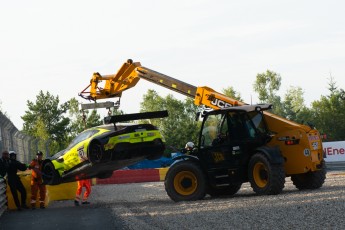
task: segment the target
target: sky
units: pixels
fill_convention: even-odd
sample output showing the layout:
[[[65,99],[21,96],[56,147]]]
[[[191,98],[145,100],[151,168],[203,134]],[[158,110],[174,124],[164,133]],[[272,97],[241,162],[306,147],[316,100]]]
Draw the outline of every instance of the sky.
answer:
[[[156,0],[129,0],[125,1],[113,0],[61,0],[57,1],[37,0],[0,0],[0,57],[1,83],[0,106],[18,129],[22,129],[22,117],[28,109],[27,100],[35,102],[40,90],[59,97],[61,103],[75,97],[81,103],[90,103],[77,95],[89,84],[93,73],[114,74],[126,60],[130,58],[146,67],[196,86],[208,86],[219,92],[230,86],[240,93],[245,102],[259,103],[258,96],[252,89],[257,74],[270,70],[279,74],[283,80],[279,93],[282,97],[290,87],[301,87],[304,93],[305,103],[309,107],[311,102],[329,94],[328,85],[331,76],[339,88],[345,89],[345,26],[344,1],[296,0],[285,1],[269,0],[256,1],[252,0],[237,1],[225,0],[176,0],[172,1]],[[139,113],[142,96],[150,89],[155,89],[162,97],[170,93],[176,98],[183,100],[183,96],[141,79],[136,87],[124,92],[121,101],[120,109],[127,113]],[[106,115],[105,109],[99,111],[102,117]]]

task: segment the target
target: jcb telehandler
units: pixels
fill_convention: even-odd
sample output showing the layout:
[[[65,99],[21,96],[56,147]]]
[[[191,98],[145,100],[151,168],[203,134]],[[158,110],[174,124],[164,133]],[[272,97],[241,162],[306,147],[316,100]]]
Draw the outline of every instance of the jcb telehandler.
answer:
[[[257,194],[277,194],[282,191],[285,181],[285,177],[290,177],[297,189],[316,189],[322,186],[326,177],[326,173],[321,139],[318,131],[312,127],[299,124],[268,112],[270,105],[248,105],[219,93],[208,87],[197,87],[144,67],[138,62],[134,62],[130,59],[113,75],[101,75],[95,72],[89,84],[79,95],[88,100],[96,100],[115,97],[121,97],[122,92],[136,85],[138,81],[142,78],[187,96],[193,97],[195,105],[207,107],[215,110],[205,114],[197,148],[193,154],[181,156],[169,169],[165,181],[166,192],[174,201],[200,199],[207,193],[213,196],[225,194],[230,195],[236,193],[243,182],[249,181]],[[99,85],[102,81],[106,82],[103,87]],[[86,91],[89,87],[91,91]]]
[[[265,104],[260,105],[249,105],[230,107],[209,112],[204,115],[201,130],[199,136],[199,143],[190,155],[182,155],[175,158],[175,162],[171,166],[167,173],[165,181],[165,188],[171,199],[175,201],[200,199],[204,197],[207,192],[210,196],[224,195],[233,195],[238,191],[243,183],[249,181],[254,191],[258,194],[277,194],[281,192],[285,182],[284,161],[283,157],[278,147],[270,147],[265,145],[271,140],[270,133],[265,122],[263,111],[270,109],[271,105]]]

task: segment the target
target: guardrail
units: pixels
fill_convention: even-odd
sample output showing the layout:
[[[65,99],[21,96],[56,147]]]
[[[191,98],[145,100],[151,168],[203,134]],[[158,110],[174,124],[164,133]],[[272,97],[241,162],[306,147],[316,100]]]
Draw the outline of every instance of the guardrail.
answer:
[[[4,213],[7,208],[7,204],[6,189],[6,183],[5,179],[1,178],[0,179],[0,217],[1,217],[3,213]]]
[[[339,161],[335,162],[326,162],[326,169],[329,171],[345,171],[345,161]]]

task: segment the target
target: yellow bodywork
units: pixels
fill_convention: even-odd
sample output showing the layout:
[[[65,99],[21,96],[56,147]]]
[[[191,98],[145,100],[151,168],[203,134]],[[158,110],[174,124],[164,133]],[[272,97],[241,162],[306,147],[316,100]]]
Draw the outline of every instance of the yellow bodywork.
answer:
[[[59,160],[53,160],[52,162],[55,168],[61,176],[63,172],[69,170],[84,161],[88,160],[88,156],[87,154],[90,141],[95,137],[110,131],[111,130],[100,128],[92,128],[98,130],[98,132],[90,137],[78,143],[67,151],[67,152],[60,157],[64,159],[60,163]],[[165,141],[163,137],[158,130],[148,130],[150,131],[145,130],[136,130],[136,132],[128,133],[110,137],[108,141],[103,147],[105,151],[111,149],[115,148],[116,144],[121,143],[137,143],[153,141],[159,137],[164,143]]]
[[[140,79],[140,77],[169,89],[194,98],[195,105],[201,105],[216,109],[224,108],[231,106],[244,105],[245,103],[235,100],[223,94],[217,92],[206,86],[196,87],[145,67],[141,66],[140,62],[133,62],[130,60],[123,64],[116,74],[112,75],[106,75],[102,76],[98,73],[94,74],[91,80],[90,88],[90,92],[83,91],[79,95],[85,98],[95,100],[116,97],[121,97],[122,92],[135,86]],[[279,146],[285,161],[285,171],[287,175],[298,174],[318,170],[323,161],[323,150],[320,135],[318,131],[307,126],[290,121],[286,119],[270,113],[264,112],[266,122],[270,130],[273,134],[273,139],[267,144],[270,146]],[[293,145],[286,145],[284,141],[289,139],[298,139],[300,143]],[[105,81],[104,89],[98,86],[101,81]],[[89,95],[86,98],[85,94]]]
[[[143,131],[139,131],[131,133],[123,134],[124,135],[115,136],[109,139],[108,143],[104,145],[104,149],[107,150],[115,148],[116,144],[125,142],[130,143],[137,143],[153,141],[155,139],[160,138],[164,143],[164,139],[163,137],[158,130],[152,130],[148,131],[144,130]]]
[[[60,157],[57,159],[63,158],[63,159],[62,163],[57,160],[53,160],[52,162],[54,165],[55,169],[59,172],[60,176],[61,176],[63,172],[68,170],[88,159],[87,153],[87,149],[89,145],[91,139],[102,134],[110,131],[106,129],[98,128],[99,132],[98,132],[92,136],[76,144]]]

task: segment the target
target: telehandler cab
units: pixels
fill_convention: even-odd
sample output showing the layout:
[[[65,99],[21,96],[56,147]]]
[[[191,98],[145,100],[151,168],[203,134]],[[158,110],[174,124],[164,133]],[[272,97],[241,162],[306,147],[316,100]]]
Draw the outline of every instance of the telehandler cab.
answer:
[[[249,181],[254,191],[258,194],[278,194],[282,191],[285,182],[284,159],[278,147],[268,147],[266,145],[272,138],[265,122],[263,111],[271,108],[270,104],[261,104],[259,105],[247,105],[214,110],[205,114],[203,120],[201,130],[199,136],[199,142],[197,146],[190,155],[181,155],[175,158],[175,162],[170,167],[167,173],[165,181],[165,188],[167,193],[172,200],[177,201],[193,200],[202,199],[208,192],[211,196],[228,195],[234,195],[240,188],[243,183]]]

